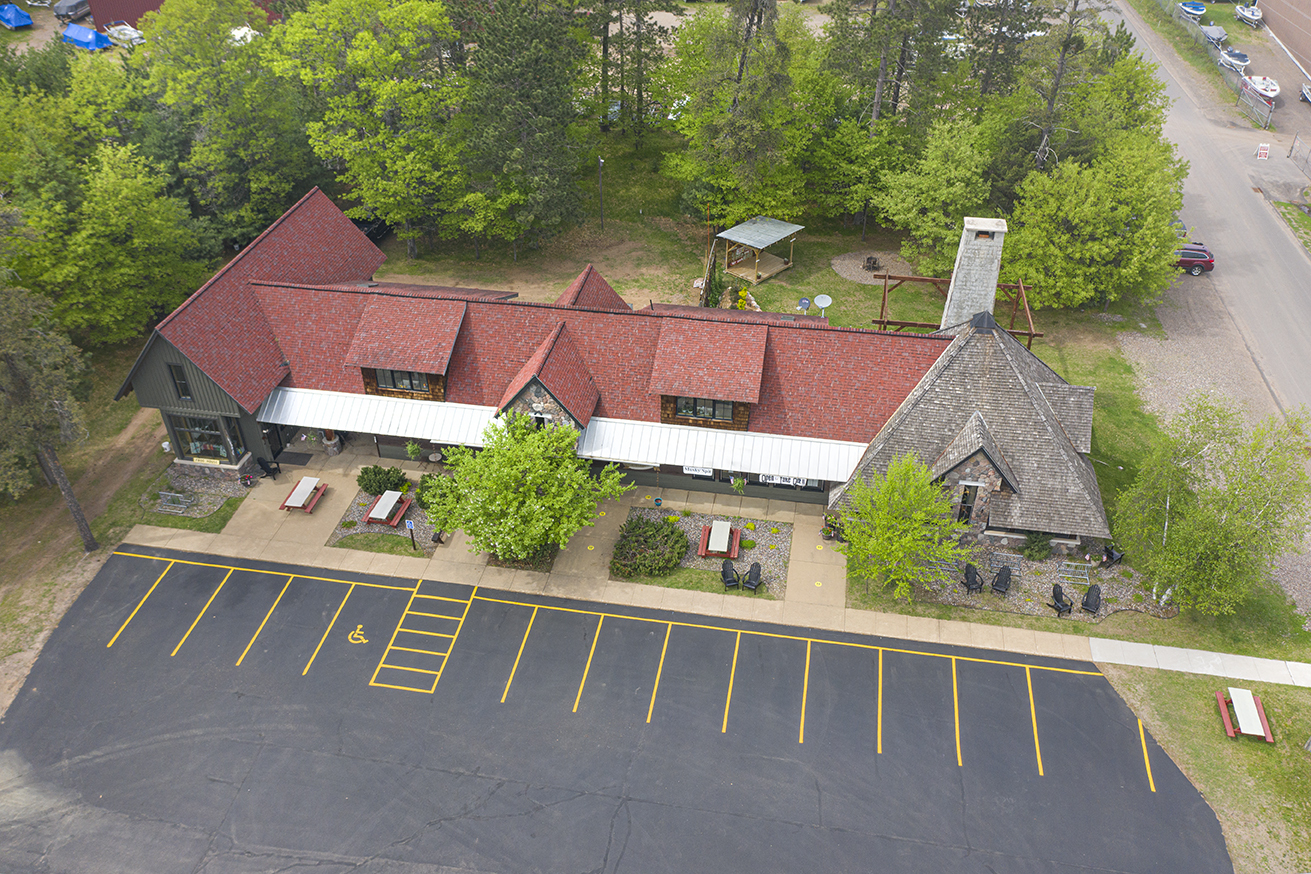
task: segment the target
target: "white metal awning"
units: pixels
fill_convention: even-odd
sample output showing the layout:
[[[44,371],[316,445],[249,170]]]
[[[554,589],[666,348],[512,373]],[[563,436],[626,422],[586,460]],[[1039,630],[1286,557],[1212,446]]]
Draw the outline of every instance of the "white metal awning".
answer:
[[[866,444],[752,432],[726,431],[687,426],[592,417],[577,449],[581,457],[639,465],[669,464],[713,468],[738,472],[822,480],[830,482],[845,481],[856,467],[866,448]]]
[[[321,428],[357,433],[385,435],[429,440],[438,443],[482,447],[484,430],[497,412],[498,408],[359,394],[279,387],[274,390],[255,414],[259,422],[302,427]]]

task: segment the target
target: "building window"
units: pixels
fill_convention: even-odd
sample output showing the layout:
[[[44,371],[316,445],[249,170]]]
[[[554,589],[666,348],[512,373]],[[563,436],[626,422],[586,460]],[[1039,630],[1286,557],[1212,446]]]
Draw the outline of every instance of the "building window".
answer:
[[[406,371],[377,369],[376,373],[377,385],[381,388],[427,394],[430,391],[426,374]]]
[[[729,401],[687,397],[678,397],[676,401],[675,412],[678,417],[698,418],[726,421],[733,421],[733,402]]]
[[[184,367],[178,364],[169,364],[168,368],[174,382],[178,398],[184,400],[192,400],[193,398],[186,375]]]
[[[181,454],[194,458],[205,458],[228,462],[232,460],[231,446],[219,420],[199,417],[170,415],[169,419],[176,439],[177,448]],[[234,419],[227,420],[235,423]]]
[[[977,497],[978,486],[974,485],[966,485],[962,494],[958,515],[958,521],[969,523],[972,516]]]
[[[242,439],[238,419],[231,417],[224,417],[223,421],[226,427],[226,431],[229,443],[233,451],[233,458],[240,459],[245,454],[244,443]]]

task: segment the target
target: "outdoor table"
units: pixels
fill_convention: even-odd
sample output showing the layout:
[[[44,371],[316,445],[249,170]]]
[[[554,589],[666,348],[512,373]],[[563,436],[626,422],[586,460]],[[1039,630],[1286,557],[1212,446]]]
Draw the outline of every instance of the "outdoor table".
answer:
[[[1262,737],[1268,742],[1274,742],[1260,699],[1249,690],[1242,688],[1228,687],[1229,699],[1224,698],[1223,693],[1217,691],[1216,695],[1227,735],[1232,738],[1239,734]],[[1236,729],[1231,722],[1228,707],[1232,704],[1237,723]]]
[[[730,539],[731,527],[729,522],[724,520],[716,520],[712,522],[710,536],[707,546],[709,551],[713,553],[728,553],[730,546]]]
[[[401,492],[394,490],[383,491],[369,512],[366,521],[373,522],[385,522],[394,507],[401,497]]]
[[[321,484],[318,477],[303,476],[288,496],[280,506],[281,510],[302,509],[307,513],[311,513],[318,499],[327,488],[326,484]]]

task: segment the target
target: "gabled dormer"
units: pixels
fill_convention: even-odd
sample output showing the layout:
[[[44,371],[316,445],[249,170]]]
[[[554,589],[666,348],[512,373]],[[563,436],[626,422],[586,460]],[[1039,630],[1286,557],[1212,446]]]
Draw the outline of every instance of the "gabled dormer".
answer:
[[[600,398],[599,392],[578,348],[568,333],[564,322],[560,322],[537,348],[507,387],[498,405],[500,412],[511,410],[537,419],[541,424],[565,424],[581,431],[585,429]]]
[[[661,396],[661,423],[744,431],[748,428],[751,405],[759,401],[768,330],[764,325],[754,326],[667,317],[662,325],[648,390]]]
[[[421,400],[444,401],[446,374],[452,351],[462,323],[466,306],[463,301],[440,301],[378,295],[369,301],[360,318],[344,364],[359,368],[366,394]]]

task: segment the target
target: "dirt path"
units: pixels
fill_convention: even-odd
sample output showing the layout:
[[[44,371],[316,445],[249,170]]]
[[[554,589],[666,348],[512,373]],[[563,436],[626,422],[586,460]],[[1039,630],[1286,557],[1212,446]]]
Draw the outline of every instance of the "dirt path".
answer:
[[[100,551],[82,555],[80,539],[67,508],[57,491],[49,488],[50,498],[44,510],[5,545],[0,557],[10,581],[0,592],[8,596],[16,586],[23,586],[18,598],[19,608],[28,614],[24,626],[28,639],[16,642],[22,648],[0,660],[0,716],[14,698],[47,639],[71,604],[100,569],[116,544],[102,543]],[[152,449],[166,434],[157,409],[140,409],[117,436],[96,453],[96,459],[73,486],[89,520],[104,513],[112,499],[149,461]]]

